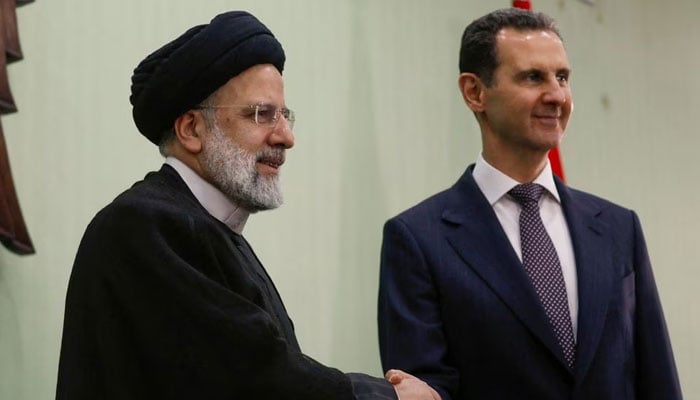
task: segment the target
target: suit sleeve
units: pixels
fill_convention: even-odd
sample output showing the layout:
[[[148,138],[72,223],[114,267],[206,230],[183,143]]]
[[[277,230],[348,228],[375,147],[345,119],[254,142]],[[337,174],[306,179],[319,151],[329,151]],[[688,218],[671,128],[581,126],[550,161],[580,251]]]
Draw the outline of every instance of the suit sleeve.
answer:
[[[159,214],[144,217],[141,210],[102,213],[88,228],[77,256],[68,289],[57,391],[57,399],[243,399],[365,399],[354,395],[352,379],[338,370],[327,367],[306,356],[287,343],[278,325],[266,310],[263,293],[237,257],[229,242],[212,228],[213,224],[190,218]],[[364,377],[358,381],[375,383],[379,391],[393,395],[391,384],[378,378]]]
[[[396,217],[385,224],[381,256],[379,297],[378,302],[378,322],[381,359],[384,370],[395,368],[403,370],[414,375],[423,380],[438,391],[443,400],[450,400],[457,387],[457,371],[447,363],[447,347],[442,327],[439,299],[427,259],[416,238],[407,225]]]
[[[673,400],[682,398],[678,377],[669,337],[650,262],[641,226],[637,215],[632,213],[635,235],[635,272],[636,314],[635,341],[637,398],[645,400]]]

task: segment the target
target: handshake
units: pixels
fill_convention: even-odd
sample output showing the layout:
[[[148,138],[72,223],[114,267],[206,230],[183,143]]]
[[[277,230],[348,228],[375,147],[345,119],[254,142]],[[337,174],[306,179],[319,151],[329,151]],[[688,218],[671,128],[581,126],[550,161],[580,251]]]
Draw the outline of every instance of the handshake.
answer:
[[[386,371],[385,378],[393,385],[399,399],[400,400],[441,400],[440,395],[425,382],[403,371],[394,369]]]

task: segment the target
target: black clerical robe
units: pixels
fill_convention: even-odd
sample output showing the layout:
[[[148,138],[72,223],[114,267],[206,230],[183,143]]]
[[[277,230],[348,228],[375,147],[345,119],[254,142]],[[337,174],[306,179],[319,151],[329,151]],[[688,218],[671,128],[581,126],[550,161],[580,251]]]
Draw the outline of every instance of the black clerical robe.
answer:
[[[395,391],[386,381],[361,374],[347,374],[322,365],[301,353],[291,324],[277,291],[245,240],[209,214],[198,202],[171,166],[164,165],[160,171],[151,173],[98,213],[88,227],[79,247],[68,287],[57,389],[57,400],[111,399],[395,399]]]

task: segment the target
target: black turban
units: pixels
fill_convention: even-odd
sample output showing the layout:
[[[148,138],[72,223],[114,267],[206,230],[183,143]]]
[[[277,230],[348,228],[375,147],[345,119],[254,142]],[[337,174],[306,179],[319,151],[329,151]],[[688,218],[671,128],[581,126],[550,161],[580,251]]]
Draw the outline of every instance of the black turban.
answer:
[[[241,11],[234,11],[218,15],[208,24],[193,27],[176,39],[147,56],[135,69],[132,78],[130,101],[133,107],[133,117],[138,130],[152,142],[158,144],[163,133],[172,126],[176,118],[197,105],[229,80],[254,65],[270,63],[275,66],[281,73],[285,62],[285,54],[280,44],[266,26],[251,14]]]

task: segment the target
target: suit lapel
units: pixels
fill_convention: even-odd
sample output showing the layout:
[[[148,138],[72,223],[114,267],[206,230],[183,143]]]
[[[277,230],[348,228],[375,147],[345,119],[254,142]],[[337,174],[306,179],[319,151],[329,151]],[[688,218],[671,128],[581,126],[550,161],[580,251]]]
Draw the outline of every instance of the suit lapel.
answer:
[[[582,197],[555,178],[573,245],[576,263],[578,282],[578,304],[579,302],[576,366],[576,376],[580,378],[584,376],[590,365],[601,337],[611,293],[613,281],[612,276],[612,269],[613,241],[609,234],[609,228],[602,218],[602,211],[599,205]]]
[[[549,325],[543,308],[530,281],[497,218],[491,206],[478,187],[471,174],[473,167],[470,167],[450,191],[450,196],[442,217],[446,227],[446,236],[448,241],[467,266],[473,269],[512,311],[515,316],[558,358],[564,367],[567,367],[563,354]]]

